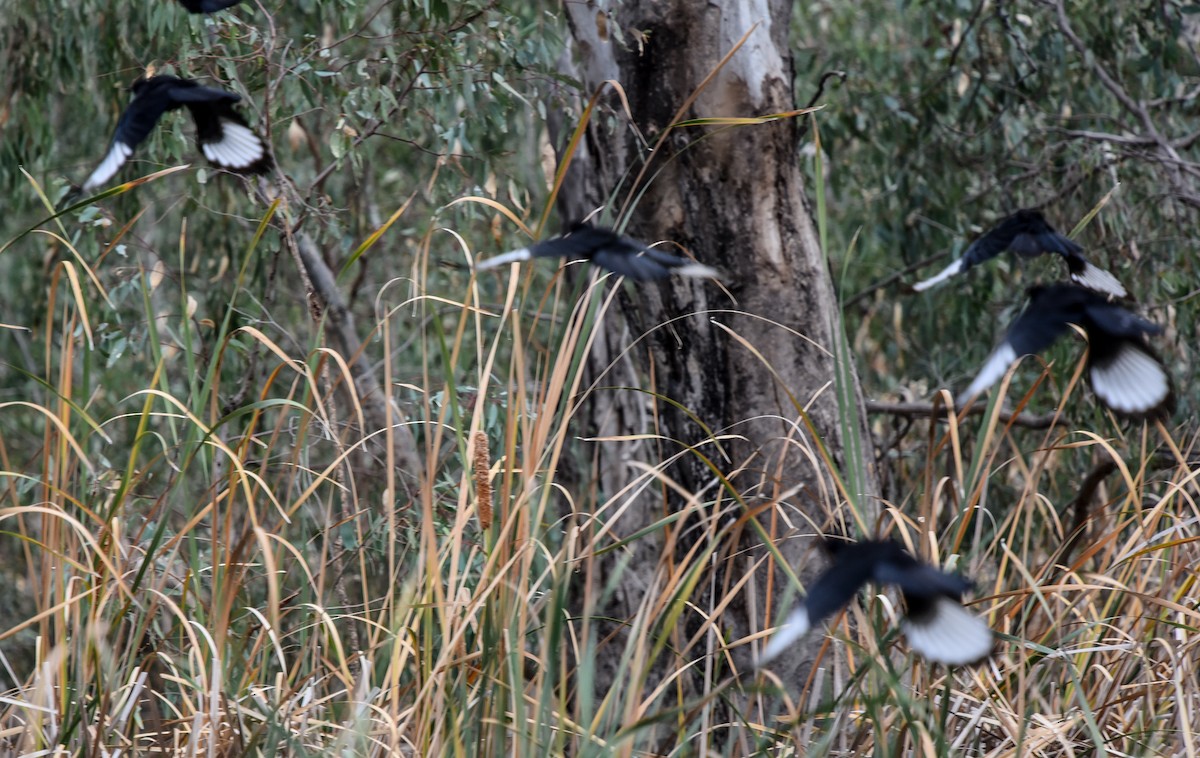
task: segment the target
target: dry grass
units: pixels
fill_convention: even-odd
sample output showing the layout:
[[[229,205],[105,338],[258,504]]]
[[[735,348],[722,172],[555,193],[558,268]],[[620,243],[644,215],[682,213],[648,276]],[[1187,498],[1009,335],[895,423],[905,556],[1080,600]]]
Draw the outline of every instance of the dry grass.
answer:
[[[920,554],[958,565],[979,581],[977,608],[1000,634],[997,655],[983,666],[949,672],[912,659],[893,633],[897,599],[872,595],[832,622],[810,679],[796,683],[738,668],[736,650],[764,638],[728,639],[726,615],[745,605],[762,618],[768,594],[749,582],[713,578],[748,575],[743,534],[751,511],[772,543],[814,533],[813,523],[859,523],[864,516],[834,490],[804,502],[716,452],[737,423],[688,450],[646,428],[629,432],[675,451],[666,461],[639,461],[639,475],[625,492],[600,493],[568,465],[614,439],[580,440],[574,426],[581,406],[609,388],[584,382],[583,362],[615,291],[592,277],[582,290],[517,271],[485,282],[465,280],[459,297],[391,286],[378,295],[380,365],[418,367],[388,381],[411,408],[426,468],[397,474],[386,430],[364,435],[339,388],[349,382],[343,366],[322,350],[289,354],[280,335],[191,315],[187,280],[171,293],[152,272],[140,278],[150,332],[143,368],[100,392],[89,337],[107,307],[99,293],[56,279],[43,330],[31,336],[45,367],[43,396],[5,405],[0,450],[6,555],[20,564],[29,618],[0,636],[9,652],[32,640],[26,660],[6,659],[0,744],[11,753],[124,755],[153,750],[182,754],[525,755],[646,755],[673,742],[675,754],[884,755],[1196,755],[1198,605],[1194,442],[1162,426],[1104,424],[1099,432],[1061,425],[1037,434],[1003,427],[990,414],[974,425],[927,425],[928,439],[907,442],[890,464],[901,502],[885,502],[869,531],[897,534]],[[611,639],[597,614],[622,577],[598,559],[661,538],[657,570],[623,636]],[[1068,553],[1075,470],[1109,456],[1119,461]],[[755,471],[828,465],[793,417],[793,430]],[[687,493],[668,474],[674,458],[700,455],[714,472],[711,487]],[[221,410],[237,364],[258,353],[262,377],[239,408]],[[612,689],[593,694],[599,659],[620,661]],[[633,532],[623,525],[634,508],[664,514],[651,528]],[[422,324],[415,353],[392,353],[411,323]]]
[[[105,755],[157,747],[184,752],[411,754],[642,753],[641,747],[672,733],[691,751],[706,743],[716,752],[1044,755],[1195,753],[1197,611],[1194,483],[1189,440],[1175,441],[1163,426],[1096,433],[1056,427],[1039,439],[994,424],[937,426],[909,501],[885,504],[879,529],[901,536],[915,549],[945,562],[953,553],[981,585],[977,605],[1003,637],[994,661],[952,673],[911,660],[892,639],[894,602],[873,598],[831,624],[816,675],[790,698],[795,683],[728,669],[728,652],[747,640],[721,638],[722,614],[746,586],[709,584],[713,563],[738,559],[727,515],[739,513],[740,464],[710,457],[724,482],[705,493],[681,493],[695,517],[689,552],[664,551],[657,582],[634,618],[620,686],[597,701],[580,694],[594,676],[595,620],[573,610],[598,607],[614,576],[595,576],[596,556],[647,536],[622,534],[622,518],[629,507],[665,507],[668,462],[645,466],[633,488],[596,501],[561,478],[576,412],[587,397],[578,361],[613,292],[592,284],[577,301],[516,274],[505,283],[503,308],[484,308],[475,282],[446,324],[449,336],[426,364],[425,470],[396,510],[354,498],[372,485],[355,481],[346,455],[365,440],[335,419],[336,368],[286,353],[264,333],[240,332],[276,356],[258,402],[221,418],[214,399],[225,391],[216,372],[206,388],[186,382],[187,357],[159,354],[153,381],[111,408],[93,407],[73,378],[88,359],[72,309],[43,343],[61,402],[10,407],[7,413],[43,418],[44,437],[30,468],[12,464],[10,450],[30,451],[28,440],[4,440],[8,531],[19,538],[34,615],[4,635],[37,634],[31,670],[10,673],[1,740],[13,752],[101,750]],[[1062,500],[1045,490],[1068,460],[1101,455],[1121,460],[1070,555],[1056,551],[1069,536]],[[763,519],[775,540],[812,531],[784,500],[776,517]],[[776,465],[822,465],[798,436],[781,447]],[[735,691],[749,693],[749,710],[733,723],[719,723],[720,703]],[[193,331],[191,350],[221,355],[222,340]],[[488,485],[497,504],[492,530],[480,528]],[[651,684],[645,680],[662,659],[680,676]],[[849,521],[831,494],[822,517]],[[420,312],[446,303],[421,296],[405,305]],[[128,449],[128,460],[109,468],[99,460]],[[703,683],[696,693],[683,683],[695,674]],[[1176,462],[1151,456],[1161,446]]]

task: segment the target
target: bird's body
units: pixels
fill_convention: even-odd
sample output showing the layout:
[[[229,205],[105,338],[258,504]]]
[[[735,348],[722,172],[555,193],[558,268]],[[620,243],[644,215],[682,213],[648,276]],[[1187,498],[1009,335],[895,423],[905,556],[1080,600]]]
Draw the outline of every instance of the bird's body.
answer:
[[[959,398],[960,404],[994,384],[1019,357],[1037,353],[1049,347],[1074,324],[1086,331],[1089,347],[1088,375],[1094,392],[1102,404],[1119,414],[1134,417],[1155,417],[1170,413],[1174,400],[1170,379],[1160,360],[1146,345],[1145,336],[1163,332],[1161,327],[1137,316],[1122,305],[1111,301],[1102,294],[1074,284],[1059,283],[1047,286],[1030,288],[1030,302],[1010,327],[1001,345],[993,352],[971,385]]]
[[[716,271],[692,260],[650,247],[612,230],[581,222],[573,225],[567,234],[544,241],[488,259],[477,266],[477,270],[486,270],[505,264],[543,257],[564,257],[587,260],[604,269],[631,279],[642,281],[661,279],[673,274],[697,277],[717,277]]]
[[[202,13],[207,14],[215,13],[241,3],[243,0],[177,0],[189,13],[198,14]]]
[[[832,557],[832,565],[816,579],[802,603],[775,633],[759,660],[759,666],[772,660],[815,626],[851,601],[866,583],[897,585],[901,589],[908,611],[902,625],[911,648],[925,658],[950,665],[961,665],[975,662],[989,655],[993,644],[993,634],[984,622],[961,605],[961,596],[973,586],[962,576],[948,573],[918,561],[894,540],[871,540],[854,543],[825,538],[821,544]]]
[[[999,223],[972,243],[960,257],[936,275],[913,286],[915,291],[923,291],[973,266],[994,258],[1007,250],[1020,256],[1028,258],[1048,254],[1057,254],[1065,260],[1072,280],[1090,289],[1117,297],[1126,297],[1126,290],[1112,274],[1088,262],[1082,255],[1083,248],[1076,242],[1058,233],[1039,211],[1019,210]]]
[[[200,85],[194,81],[171,76],[158,75],[148,79],[138,79],[132,86],[134,97],[119,119],[108,153],[83,184],[83,190],[91,190],[110,180],[132,154],[137,146],[147,138],[165,113],[184,107],[191,113],[197,129],[197,141],[206,158],[216,166],[238,172],[256,173],[269,169],[271,162],[265,143],[250,128],[233,107],[242,98],[235,93]]]

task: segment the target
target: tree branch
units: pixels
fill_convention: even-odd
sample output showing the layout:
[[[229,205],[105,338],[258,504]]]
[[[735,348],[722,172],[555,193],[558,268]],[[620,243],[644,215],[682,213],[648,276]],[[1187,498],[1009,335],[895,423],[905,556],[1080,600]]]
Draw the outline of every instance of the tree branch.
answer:
[[[1116,459],[1107,456],[1104,460],[1094,466],[1084,478],[1070,506],[1073,516],[1072,527],[1061,552],[1063,562],[1068,560],[1083,532],[1084,527],[1091,516],[1091,505],[1100,486],[1106,478],[1119,468]],[[1158,471],[1185,464],[1190,469],[1200,465],[1200,460],[1192,459],[1181,461],[1173,454],[1168,452],[1158,452],[1151,455],[1145,466],[1145,472]]]
[[[363,345],[358,337],[353,315],[337,287],[335,277],[324,261],[315,243],[307,233],[300,232],[293,238],[290,234],[286,236],[300,262],[310,290],[310,299],[315,297],[326,323],[325,332],[331,347],[343,356],[351,370],[357,396],[365,417],[364,434],[389,427],[394,431],[396,463],[400,471],[415,477],[421,470],[415,439],[409,427],[404,423],[405,416],[381,385],[365,355]]]
[[[1064,0],[1054,0],[1059,30],[1081,57],[1092,72],[1116,99],[1127,112],[1141,123],[1143,132],[1142,136],[1127,139],[1125,144],[1132,144],[1129,139],[1144,139],[1147,145],[1153,146],[1155,155],[1149,157],[1168,167],[1166,173],[1171,188],[1183,203],[1191,207],[1200,207],[1200,199],[1189,188],[1181,175],[1181,169],[1194,174],[1194,165],[1180,157],[1174,143],[1159,131],[1145,103],[1136,100],[1100,62],[1099,57],[1095,55],[1075,32],[1066,13]]]
[[[883,279],[871,285],[842,302],[842,308],[846,309],[868,297],[878,290],[886,287],[914,272],[951,254],[952,249],[948,248],[940,252],[930,255]],[[905,291],[911,294],[912,290],[910,288]]]
[[[919,402],[905,402],[895,403],[871,400],[866,400],[865,405],[868,413],[895,415],[908,418],[929,417],[944,420],[951,414],[966,416],[983,415],[987,409],[987,405],[975,404],[964,409],[954,409],[942,404]],[[1046,429],[1051,427],[1057,418],[1062,418],[1060,414],[1052,413],[1034,415],[1001,410],[999,414],[1000,421],[1006,424],[1034,429]]]

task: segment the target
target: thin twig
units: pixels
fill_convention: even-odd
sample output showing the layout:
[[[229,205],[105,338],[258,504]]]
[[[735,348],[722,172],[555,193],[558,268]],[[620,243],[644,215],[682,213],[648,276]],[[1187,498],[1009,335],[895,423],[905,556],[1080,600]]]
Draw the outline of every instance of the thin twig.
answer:
[[[875,292],[888,286],[916,271],[928,265],[944,258],[951,253],[951,249],[947,249],[929,256],[871,285],[847,299],[842,304],[843,309],[849,308],[864,299],[870,296]]]
[[[822,95],[826,84],[827,80],[831,78],[838,78],[840,82],[844,82],[847,76],[846,72],[841,70],[832,70],[824,73],[819,80],[817,90],[808,103],[805,108],[813,108]]]
[[[307,233],[302,232],[294,236],[294,250],[302,265],[312,296],[316,297],[325,320],[325,333],[331,347],[343,356],[350,368],[356,386],[357,396],[371,429],[386,428],[390,423],[396,436],[396,463],[400,471],[414,477],[420,476],[421,468],[415,440],[402,412],[379,381],[364,353],[363,345],[358,336],[353,317],[337,286],[335,277],[322,258],[315,243]],[[293,238],[291,234],[284,238],[291,244]]]
[[[1062,548],[1059,561],[1065,565],[1068,562],[1076,544],[1082,536],[1084,528],[1091,517],[1091,505],[1100,486],[1106,478],[1118,469],[1118,461],[1107,455],[1104,460],[1094,466],[1084,478],[1070,507],[1073,514],[1072,527]],[[1146,472],[1168,469],[1181,463],[1174,455],[1166,452],[1159,452],[1151,455],[1145,466]],[[1195,468],[1200,462],[1193,459],[1185,461],[1188,468]]]
[[[895,403],[871,400],[865,402],[867,413],[886,414],[909,418],[920,417],[937,417],[944,421],[950,413],[962,416],[971,416],[982,415],[988,410],[985,404],[975,404],[963,409],[952,409],[943,404],[937,404],[925,402],[899,402]],[[998,417],[1002,423],[1033,429],[1046,429],[1051,427],[1060,415],[1053,413],[1034,415],[1001,410]]]

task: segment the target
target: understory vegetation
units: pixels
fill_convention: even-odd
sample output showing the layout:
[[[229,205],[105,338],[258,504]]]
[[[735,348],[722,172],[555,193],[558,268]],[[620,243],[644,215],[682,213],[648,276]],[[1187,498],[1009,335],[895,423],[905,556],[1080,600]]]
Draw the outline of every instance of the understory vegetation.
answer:
[[[807,103],[823,73],[834,71],[797,147],[846,321],[838,382],[858,372],[868,404],[842,402],[849,436],[864,411],[873,437],[832,451],[805,426],[807,399],[782,386],[781,445],[750,462],[727,453],[744,419],[695,418],[699,441],[662,434],[657,415],[673,403],[650,378],[588,368],[595,336],[632,287],[580,265],[537,261],[474,275],[473,261],[557,232],[554,204],[566,171],[552,149],[580,136],[587,99],[560,61],[572,38],[557,6],[511,8],[492,2],[295,2],[194,17],[165,1],[148,8],[53,0],[0,19],[0,177],[7,203],[0,241],[0,582],[0,752],[16,754],[405,755],[1198,755],[1200,620],[1195,371],[1197,262],[1192,224],[1200,199],[1192,132],[1200,74],[1192,6],[1028,3],[801,2],[793,15],[797,103]],[[1128,285],[1142,314],[1168,328],[1153,344],[1171,370],[1180,402],[1166,422],[1124,422],[1100,408],[1087,390],[1081,336],[1023,364],[970,414],[904,412],[900,403],[945,402],[966,384],[1022,305],[1025,285],[1060,277],[1060,261],[1000,259],[920,296],[905,288],[1016,207],[1038,207]],[[974,579],[971,606],[998,634],[995,656],[979,666],[948,669],[912,657],[895,628],[902,610],[895,594],[868,592],[829,624],[807,680],[795,682],[747,665],[769,631],[731,637],[731,615],[778,621],[786,610],[710,577],[749,574],[747,540],[773,545],[836,527],[858,536],[892,534],[915,553]],[[247,180],[203,166],[184,117],[169,116],[102,196],[63,208],[64,195],[103,155],[132,81],[147,65],[239,90],[249,121],[273,143],[279,175]],[[586,404],[629,393],[644,398],[644,423],[616,440],[579,423]],[[666,540],[652,586],[631,588],[599,559],[624,554],[651,533]],[[642,442],[631,487],[604,492],[593,464],[600,446]],[[836,487],[793,493],[759,475],[793,466],[823,469]],[[638,614],[614,621],[597,612],[615,592],[641,596]],[[671,472],[683,458],[712,472],[708,487],[691,492]],[[632,509],[661,515],[649,530],[626,535],[620,519]],[[851,483],[862,466],[876,470],[880,491],[865,495]],[[746,346],[770,372],[772,344]],[[614,38],[637,46],[637,33],[613,23]],[[781,564],[774,581],[803,585]]]

